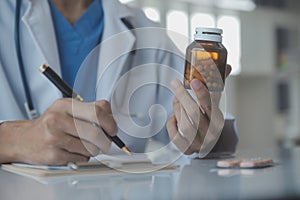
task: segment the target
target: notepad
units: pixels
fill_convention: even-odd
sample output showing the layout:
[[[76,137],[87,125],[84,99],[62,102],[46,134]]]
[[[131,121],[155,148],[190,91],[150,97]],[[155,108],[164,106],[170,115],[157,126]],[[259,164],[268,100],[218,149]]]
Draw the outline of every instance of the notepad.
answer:
[[[20,163],[12,163],[11,165],[24,168],[38,169],[47,170],[73,170],[96,169],[102,167],[116,168],[120,168],[121,167],[125,164],[152,164],[151,160],[147,158],[147,156],[140,154],[136,154],[133,156],[129,156],[125,155],[125,156],[120,155],[116,156],[100,155],[96,157],[91,158],[89,162],[69,163],[68,165],[64,166],[55,166],[39,165],[35,165]]]
[[[130,173],[140,173],[157,171],[168,170],[173,170],[178,168],[178,165],[162,164],[155,164],[143,154],[139,154],[132,156],[113,156],[101,155],[96,157],[92,159],[87,163],[70,163],[66,166],[55,166],[33,165],[23,164],[21,163],[5,164],[1,166],[2,169],[10,172],[29,177],[35,176],[38,177],[53,177],[57,176],[80,175],[94,174],[103,175],[121,173],[127,172]]]

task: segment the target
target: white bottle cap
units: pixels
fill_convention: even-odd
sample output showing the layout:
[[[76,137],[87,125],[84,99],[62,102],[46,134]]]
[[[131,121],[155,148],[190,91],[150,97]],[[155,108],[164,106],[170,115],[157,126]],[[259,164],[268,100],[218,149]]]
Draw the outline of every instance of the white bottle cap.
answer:
[[[222,42],[222,35],[223,31],[222,29],[214,28],[207,28],[199,27],[197,28],[196,29],[196,33],[194,39],[197,40],[211,41],[216,42]]]

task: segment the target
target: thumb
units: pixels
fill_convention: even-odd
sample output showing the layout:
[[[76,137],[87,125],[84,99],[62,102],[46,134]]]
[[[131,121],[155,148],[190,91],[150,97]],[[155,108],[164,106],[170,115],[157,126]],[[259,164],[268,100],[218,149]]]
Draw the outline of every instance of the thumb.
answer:
[[[232,69],[231,65],[227,64],[226,67],[226,72],[225,77],[227,78],[230,74],[232,70]]]

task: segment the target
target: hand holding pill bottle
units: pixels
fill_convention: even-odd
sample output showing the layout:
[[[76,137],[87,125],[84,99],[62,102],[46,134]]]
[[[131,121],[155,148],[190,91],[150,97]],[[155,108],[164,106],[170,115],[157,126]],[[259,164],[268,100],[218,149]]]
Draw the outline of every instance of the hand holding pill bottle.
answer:
[[[198,79],[204,84],[205,84],[209,91],[223,91],[225,82],[226,67],[227,59],[227,51],[222,42],[222,35],[223,31],[221,29],[213,28],[196,28],[196,32],[194,40],[187,48],[186,57],[185,71],[184,80],[184,85],[186,89],[190,89],[190,82],[194,79]]]

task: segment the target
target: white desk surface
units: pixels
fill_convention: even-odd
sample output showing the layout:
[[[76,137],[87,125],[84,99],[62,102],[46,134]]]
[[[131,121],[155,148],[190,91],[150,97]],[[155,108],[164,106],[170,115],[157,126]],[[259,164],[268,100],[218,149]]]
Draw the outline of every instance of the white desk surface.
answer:
[[[123,174],[100,176],[65,177],[58,179],[53,179],[48,182],[41,183],[33,179],[0,170],[0,200],[33,200],[37,199],[48,200],[93,200],[110,199],[114,200],[125,199],[179,199],[177,200],[186,199],[300,199],[300,148],[290,150],[270,151],[262,156],[272,157],[276,163],[274,167],[252,170],[231,170],[217,169],[216,166],[217,159],[205,159],[201,160],[197,159],[186,162],[188,164],[183,164],[179,170],[136,175],[132,174]],[[242,155],[251,156],[255,154],[248,153]]]

